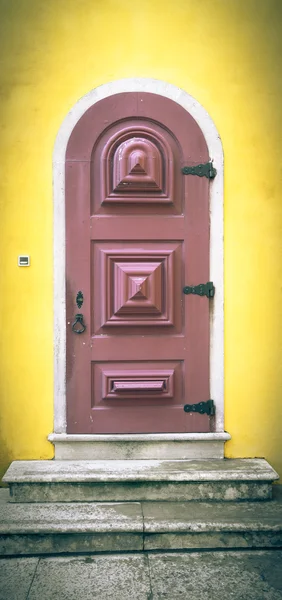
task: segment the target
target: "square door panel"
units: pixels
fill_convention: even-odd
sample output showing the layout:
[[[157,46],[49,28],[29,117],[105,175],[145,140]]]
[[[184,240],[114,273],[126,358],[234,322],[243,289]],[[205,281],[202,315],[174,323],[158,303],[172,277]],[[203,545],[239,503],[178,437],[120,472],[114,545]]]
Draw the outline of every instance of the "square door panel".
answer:
[[[92,363],[92,388],[93,392],[92,407],[105,406],[125,406],[152,405],[173,404],[178,403],[182,397],[182,365],[181,361],[142,361],[138,362],[122,362]]]
[[[136,328],[140,332],[140,328],[176,328],[176,315],[179,310],[179,300],[181,293],[180,271],[181,267],[181,244],[172,242],[160,243],[141,243],[133,244],[128,242],[124,244],[94,244],[93,279],[93,291],[94,305],[93,309],[94,331],[101,330],[101,332],[118,328],[127,333],[128,328]],[[175,303],[176,293],[179,295]]]

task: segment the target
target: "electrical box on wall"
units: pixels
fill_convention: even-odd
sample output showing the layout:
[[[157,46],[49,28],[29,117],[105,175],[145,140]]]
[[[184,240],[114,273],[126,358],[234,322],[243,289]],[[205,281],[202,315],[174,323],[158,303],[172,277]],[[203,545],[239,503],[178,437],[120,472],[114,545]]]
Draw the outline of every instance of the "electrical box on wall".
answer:
[[[30,256],[26,255],[21,255],[19,256],[18,257],[18,266],[25,267],[30,266]]]

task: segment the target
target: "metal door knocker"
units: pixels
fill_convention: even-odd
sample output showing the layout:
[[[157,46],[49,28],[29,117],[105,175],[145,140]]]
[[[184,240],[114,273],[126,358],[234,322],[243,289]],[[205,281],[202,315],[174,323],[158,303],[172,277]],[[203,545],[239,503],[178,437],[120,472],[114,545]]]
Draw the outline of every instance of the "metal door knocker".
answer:
[[[84,323],[83,318],[83,314],[78,313],[78,314],[75,315],[75,320],[72,325],[72,331],[75,333],[80,334],[84,332],[86,328],[86,326]],[[74,327],[78,324],[80,325],[79,329]]]

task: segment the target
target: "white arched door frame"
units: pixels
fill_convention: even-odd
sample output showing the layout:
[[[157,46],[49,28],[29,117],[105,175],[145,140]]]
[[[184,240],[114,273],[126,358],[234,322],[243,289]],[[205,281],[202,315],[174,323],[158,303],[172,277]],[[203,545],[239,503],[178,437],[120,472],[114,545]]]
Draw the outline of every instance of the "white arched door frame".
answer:
[[[66,321],[65,278],[65,158],[68,141],[75,126],[85,112],[98,101],[115,94],[125,92],[149,92],[169,98],[179,104],[190,113],[200,127],[206,140],[210,157],[217,171],[217,175],[210,185],[210,278],[214,283],[216,292],[211,305],[210,366],[210,392],[216,406],[216,432],[207,434],[180,434],[181,439],[196,440],[226,441],[230,436],[224,433],[224,343],[223,339],[224,325],[223,280],[223,151],[219,134],[211,118],[204,108],[189,94],[173,85],[159,80],[146,78],[135,78],[115,81],[100,86],[92,90],[78,101],[67,115],[61,126],[56,139],[53,157],[54,221],[54,433],[48,437],[52,442],[67,441],[77,436],[67,436],[66,431]],[[157,434],[160,439],[168,438],[171,434]],[[89,440],[98,436],[82,436]],[[173,434],[174,440],[178,434]]]

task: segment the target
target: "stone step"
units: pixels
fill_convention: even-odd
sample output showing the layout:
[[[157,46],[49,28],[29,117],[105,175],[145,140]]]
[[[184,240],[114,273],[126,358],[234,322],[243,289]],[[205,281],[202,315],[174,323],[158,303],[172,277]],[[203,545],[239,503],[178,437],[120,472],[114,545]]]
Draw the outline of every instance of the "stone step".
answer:
[[[282,503],[278,499],[267,503],[252,502],[248,503],[231,502],[227,503],[172,502],[84,503],[64,503],[24,504],[2,503],[0,507],[0,552],[1,556],[117,552],[169,550],[242,549],[270,549],[282,547]]]
[[[227,432],[210,432],[208,433],[184,433],[118,434],[79,434],[53,433],[48,436],[49,441],[54,443],[56,460],[129,460],[152,459],[157,460],[194,459],[224,459],[224,443],[232,438]]]
[[[16,461],[12,463],[3,479],[4,482],[9,484],[12,502],[115,502],[132,501],[205,501],[270,500],[272,496],[272,482],[278,479],[278,475],[264,459],[220,459],[216,460],[140,460],[74,461],[70,460],[58,461]]]

